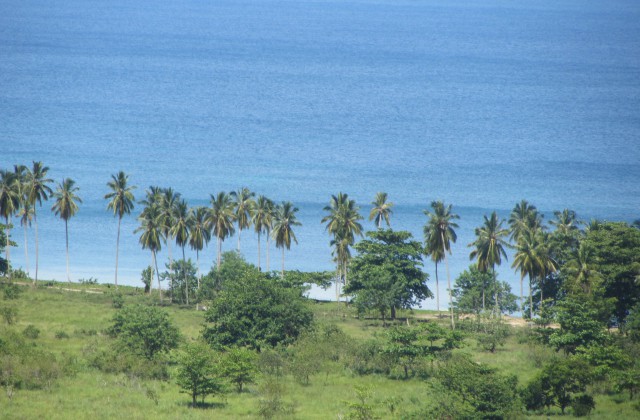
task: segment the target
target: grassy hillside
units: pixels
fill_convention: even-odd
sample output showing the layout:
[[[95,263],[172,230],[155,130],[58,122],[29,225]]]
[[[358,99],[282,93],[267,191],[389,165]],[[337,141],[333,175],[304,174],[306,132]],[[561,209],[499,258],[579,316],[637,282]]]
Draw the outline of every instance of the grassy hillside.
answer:
[[[59,419],[108,418],[210,418],[231,419],[260,417],[260,402],[265,396],[265,382],[260,375],[254,384],[248,384],[242,393],[231,391],[223,395],[206,397],[205,404],[191,409],[189,395],[181,393],[172,376],[176,366],[169,357],[169,377],[165,380],[143,379],[133,374],[104,372],[93,367],[89,361],[92,348],[107,348],[113,340],[105,333],[117,309],[113,305],[113,289],[103,285],[70,285],[61,283],[35,289],[23,286],[17,298],[0,300],[0,308],[16,308],[16,318],[12,326],[1,320],[0,337],[11,337],[11,331],[21,334],[31,324],[41,332],[37,338],[24,338],[27,344],[52,354],[63,368],[58,378],[40,389],[5,389],[0,395],[0,417],[15,419],[46,418]],[[426,383],[429,375],[428,362],[425,373],[405,380],[395,371],[388,375],[378,374],[358,375],[345,364],[329,362],[322,365],[321,372],[311,375],[309,385],[302,385],[288,372],[281,378],[282,402],[288,408],[275,417],[310,419],[342,418],[350,411],[349,404],[357,402],[356,389],[368,388],[369,398],[363,403],[370,405],[377,416],[384,418],[401,418],[433,399],[433,392]],[[512,328],[505,344],[492,353],[478,347],[474,334],[467,333],[462,348],[453,351],[469,353],[475,361],[496,368],[500,373],[517,376],[519,385],[524,385],[536,374],[542,363],[554,356],[552,350],[525,342],[526,328]],[[355,343],[382,336],[382,332],[388,329],[379,319],[357,319],[351,309],[331,303],[309,302],[317,324],[335,324]],[[610,392],[599,392],[596,388],[596,407],[592,418],[637,418],[639,413],[627,396]],[[199,337],[204,321],[203,312],[187,307],[171,306],[163,307],[180,330],[186,343]],[[420,322],[439,322],[433,313],[422,311],[400,313],[398,323],[415,325]],[[140,289],[120,287],[125,304],[153,302],[154,298],[143,295]],[[561,411],[554,409],[549,414],[558,416]]]

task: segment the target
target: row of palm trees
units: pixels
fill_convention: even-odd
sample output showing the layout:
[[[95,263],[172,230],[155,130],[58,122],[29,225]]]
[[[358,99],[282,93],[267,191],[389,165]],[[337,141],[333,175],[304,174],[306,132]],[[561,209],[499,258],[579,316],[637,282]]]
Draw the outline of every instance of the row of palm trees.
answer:
[[[134,231],[141,234],[139,240],[142,247],[151,251],[155,270],[159,280],[156,256],[165,243],[168,248],[170,266],[173,266],[172,249],[173,242],[182,249],[183,260],[186,245],[196,251],[199,278],[199,254],[215,235],[217,242],[216,267],[221,267],[221,243],[237,231],[237,248],[240,252],[242,231],[253,228],[258,237],[258,266],[261,270],[261,237],[266,234],[267,270],[269,270],[269,246],[271,238],[282,251],[281,275],[284,275],[284,251],[290,249],[292,241],[298,243],[293,228],[300,225],[296,217],[298,209],[289,202],[278,204],[263,195],[259,196],[245,187],[230,193],[222,192],[210,196],[210,207],[189,207],[181,195],[172,189],[152,186],[146,192],[146,197],[139,203],[145,206],[138,219],[140,226]],[[508,221],[509,229],[503,228],[504,221],[494,212],[475,230],[476,240],[468,245],[473,248],[469,259],[476,260],[479,271],[495,273],[495,267],[507,258],[506,249],[512,247],[516,250],[512,268],[520,272],[520,303],[523,310],[524,276],[529,278],[529,304],[532,317],[531,284],[538,282],[541,295],[543,279],[558,269],[557,262],[551,257],[543,216],[534,206],[523,200],[513,208]],[[25,230],[25,256],[29,273],[27,230],[31,223],[35,224],[36,254],[36,268],[34,282],[38,280],[38,239],[37,208],[51,197],[55,199],[51,210],[65,222],[67,277],[69,281],[68,220],[75,215],[82,200],[77,194],[78,188],[72,179],[66,178],[57,184],[55,191],[49,186],[54,182],[46,176],[50,169],[39,162],[34,162],[31,168],[16,164],[13,171],[0,170],[0,216],[5,219],[7,230],[6,259],[10,261],[10,230],[12,217],[18,215]],[[355,239],[363,235],[362,217],[356,202],[343,192],[331,197],[329,204],[323,209],[327,214],[321,219],[331,237],[332,254],[336,263],[336,300],[340,298],[339,285],[348,283],[348,267]],[[451,242],[455,243],[458,215],[452,212],[452,206],[440,201],[432,201],[430,210],[424,210],[427,220],[424,229],[425,253],[435,264],[437,310],[440,312],[438,263],[445,261],[452,327],[454,326],[448,257],[451,253]],[[103,197],[108,201],[107,207],[118,219],[116,246],[115,285],[118,286],[118,259],[121,221],[124,216],[130,214],[135,205],[134,191],[136,187],[129,184],[128,175],[120,170],[107,184],[110,192]],[[379,192],[372,203],[369,219],[380,229],[384,223],[389,226],[394,204],[388,201],[387,193]],[[558,231],[569,233],[579,229],[575,213],[569,210],[556,213],[556,220],[549,223]],[[498,296],[496,291],[493,297],[497,308]],[[485,308],[484,289],[481,300]]]
[[[29,276],[29,266],[27,229],[33,223],[35,227],[35,271],[34,284],[38,281],[39,259],[39,249],[37,215],[37,210],[43,201],[47,201],[50,197],[56,199],[51,209],[55,215],[65,221],[67,277],[69,281],[68,220],[75,215],[78,210],[78,203],[83,202],[77,195],[78,188],[72,179],[66,178],[57,184],[55,192],[50,186],[54,181],[47,177],[49,168],[41,163],[34,161],[31,168],[24,165],[15,165],[13,171],[4,169],[0,170],[0,216],[5,219],[6,233],[6,261],[10,268],[10,238],[11,220],[14,215],[20,216],[20,223],[24,227],[25,257],[27,273]],[[11,270],[7,269],[7,274],[11,279]]]
[[[245,187],[230,193],[222,192],[210,196],[210,207],[199,206],[190,208],[180,194],[169,188],[161,188],[152,186],[146,192],[146,198],[140,202],[145,206],[138,219],[141,225],[134,232],[140,234],[140,243],[143,248],[151,251],[153,262],[158,278],[158,287],[160,282],[156,256],[162,248],[162,243],[167,244],[169,254],[170,268],[173,264],[171,245],[174,241],[182,250],[182,257],[185,258],[185,248],[188,244],[196,252],[198,279],[200,279],[199,266],[199,254],[215,235],[217,242],[217,253],[216,264],[218,271],[221,264],[221,245],[224,240],[234,234],[237,227],[238,239],[238,252],[241,246],[241,231],[253,227],[258,236],[258,267],[261,271],[260,251],[262,247],[260,238],[263,234],[267,234],[267,270],[269,270],[269,247],[270,239],[274,240],[277,248],[282,248],[282,262],[281,273],[284,277],[285,249],[289,250],[292,242],[298,243],[293,228],[300,225],[296,216],[298,209],[290,201],[278,204],[262,195],[254,200],[255,194]],[[127,177],[121,172],[116,178]],[[125,183],[120,185],[120,190],[124,190]],[[133,195],[130,203],[133,205]]]

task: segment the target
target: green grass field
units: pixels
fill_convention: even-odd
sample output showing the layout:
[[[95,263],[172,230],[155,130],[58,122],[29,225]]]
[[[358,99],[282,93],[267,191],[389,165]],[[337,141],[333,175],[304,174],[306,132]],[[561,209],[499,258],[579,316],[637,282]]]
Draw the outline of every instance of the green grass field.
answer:
[[[21,419],[45,418],[58,419],[166,418],[171,419],[212,418],[223,419],[258,418],[261,380],[247,386],[243,393],[230,392],[222,396],[207,397],[205,405],[194,409],[189,406],[190,396],[182,393],[174,381],[145,380],[123,374],[107,374],[87,365],[84,350],[93,343],[109,341],[104,332],[115,312],[112,303],[112,288],[104,285],[77,285],[57,284],[53,287],[32,289],[26,286],[16,300],[0,300],[0,305],[11,305],[17,309],[17,322],[11,326],[1,325],[0,330],[9,328],[21,332],[30,324],[41,330],[40,337],[31,341],[50,352],[73,361],[74,373],[56,381],[48,388],[36,390],[4,390],[0,394],[0,418]],[[332,368],[311,377],[310,384],[305,386],[298,384],[289,375],[283,378],[283,400],[293,410],[288,414],[280,414],[276,418],[322,419],[342,419],[347,411],[347,401],[355,401],[355,386],[370,387],[378,415],[383,418],[401,418],[401,412],[413,406],[418,407],[431,399],[427,385],[422,379],[397,380],[381,375],[358,376],[336,364]],[[514,331],[505,344],[494,353],[480,351],[473,336],[466,338],[464,347],[458,351],[470,353],[475,360],[497,368],[501,373],[517,375],[521,386],[530,380],[538,369],[537,362],[553,356],[552,351],[520,343],[518,331]],[[380,320],[357,319],[349,308],[330,303],[310,303],[318,323],[334,323],[355,341],[370,338],[384,329]],[[596,396],[597,407],[591,418],[630,419],[640,417],[640,413],[626,395],[601,393]],[[165,307],[187,341],[199,337],[203,322],[203,312],[173,305]],[[154,299],[143,295],[140,289],[121,287],[125,304]],[[411,323],[418,322],[415,316],[423,312],[400,312],[399,317],[408,317]],[[384,401],[400,401],[398,409],[392,411]],[[560,416],[559,409],[537,417]],[[446,317],[440,321],[446,326]]]

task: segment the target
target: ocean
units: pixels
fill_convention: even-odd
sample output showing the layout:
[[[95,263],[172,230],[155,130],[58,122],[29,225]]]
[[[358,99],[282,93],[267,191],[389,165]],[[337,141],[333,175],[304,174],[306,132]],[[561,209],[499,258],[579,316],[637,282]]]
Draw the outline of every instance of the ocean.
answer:
[[[149,185],[173,187],[192,205],[208,205],[209,195],[246,186],[277,201],[289,200],[299,207],[298,244],[285,254],[287,269],[332,270],[329,237],[320,221],[331,194],[346,192],[360,204],[366,228],[374,229],[366,218],[376,191],[386,191],[395,204],[391,227],[408,230],[420,241],[430,201],[443,199],[462,217],[450,260],[452,280],[468,266],[474,229],[494,209],[504,218],[517,201],[527,199],[552,219],[552,211],[573,208],[581,218],[631,221],[640,218],[640,3],[633,1],[536,0],[404,1],[400,0],[320,1],[167,1],[28,0],[0,2],[0,168],[43,160],[56,182],[67,176],[76,180],[83,203],[69,225],[72,280],[96,278],[101,282],[113,282],[117,220],[106,209],[107,182],[119,169],[128,173],[140,199]],[[50,200],[39,210],[40,278],[65,279],[64,223],[52,215]],[[150,263],[150,254],[140,248],[135,230],[140,206],[122,224],[119,281],[140,286],[140,271]],[[13,266],[26,268],[22,227],[11,231],[18,247],[12,249]],[[242,232],[241,251],[250,263],[257,261],[256,235]],[[507,262],[498,268],[499,277],[516,287],[520,279]],[[210,268],[215,257],[214,243],[200,256],[203,270]],[[34,271],[34,229],[29,230],[30,269]],[[280,267],[280,253],[271,247],[271,269]],[[223,250],[236,249],[235,237],[224,241]],[[311,295],[330,298],[333,292],[314,290]],[[432,262],[424,264],[434,286]],[[439,293],[447,293],[442,275]],[[168,260],[165,246],[159,261]],[[423,307],[436,307],[430,299]]]

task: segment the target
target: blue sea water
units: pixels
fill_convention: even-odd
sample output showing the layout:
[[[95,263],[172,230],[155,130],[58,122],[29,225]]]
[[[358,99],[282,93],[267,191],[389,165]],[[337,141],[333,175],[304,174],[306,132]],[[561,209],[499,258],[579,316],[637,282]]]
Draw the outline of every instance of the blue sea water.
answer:
[[[505,218],[515,203],[524,197],[547,213],[569,207],[585,219],[633,220],[640,217],[640,5],[637,1],[541,0],[481,0],[239,1],[7,0],[0,3],[0,168],[42,159],[53,178],[72,177],[77,181],[84,204],[69,224],[72,279],[96,277],[103,282],[113,281],[117,220],[106,212],[106,183],[117,170],[128,172],[140,198],[149,185],[172,186],[193,205],[207,204],[209,195],[247,186],[278,201],[291,200],[299,207],[298,244],[286,253],[286,267],[304,270],[332,269],[329,238],[320,222],[329,196],[343,190],[358,201],[365,216],[376,191],[386,191],[396,204],[392,227],[410,230],[419,240],[426,219],[422,212],[434,198],[452,203],[461,220],[450,264],[453,279],[468,266],[473,230],[494,209]],[[40,210],[41,277],[65,279],[64,224],[49,212],[51,201]],[[135,215],[123,220],[120,256],[120,281],[135,286],[151,255],[138,246]],[[243,232],[241,248],[248,261],[257,260],[256,237]],[[11,232],[20,246],[12,249],[13,265],[25,267],[22,230]],[[507,263],[498,269],[499,276],[515,286],[519,278]],[[216,250],[211,245],[202,256],[203,269],[210,267]],[[279,267],[280,253],[271,248],[271,268]],[[29,231],[31,272],[34,264],[33,230]],[[235,237],[224,242],[224,250],[236,249]],[[427,263],[424,269],[433,276],[433,264]]]

